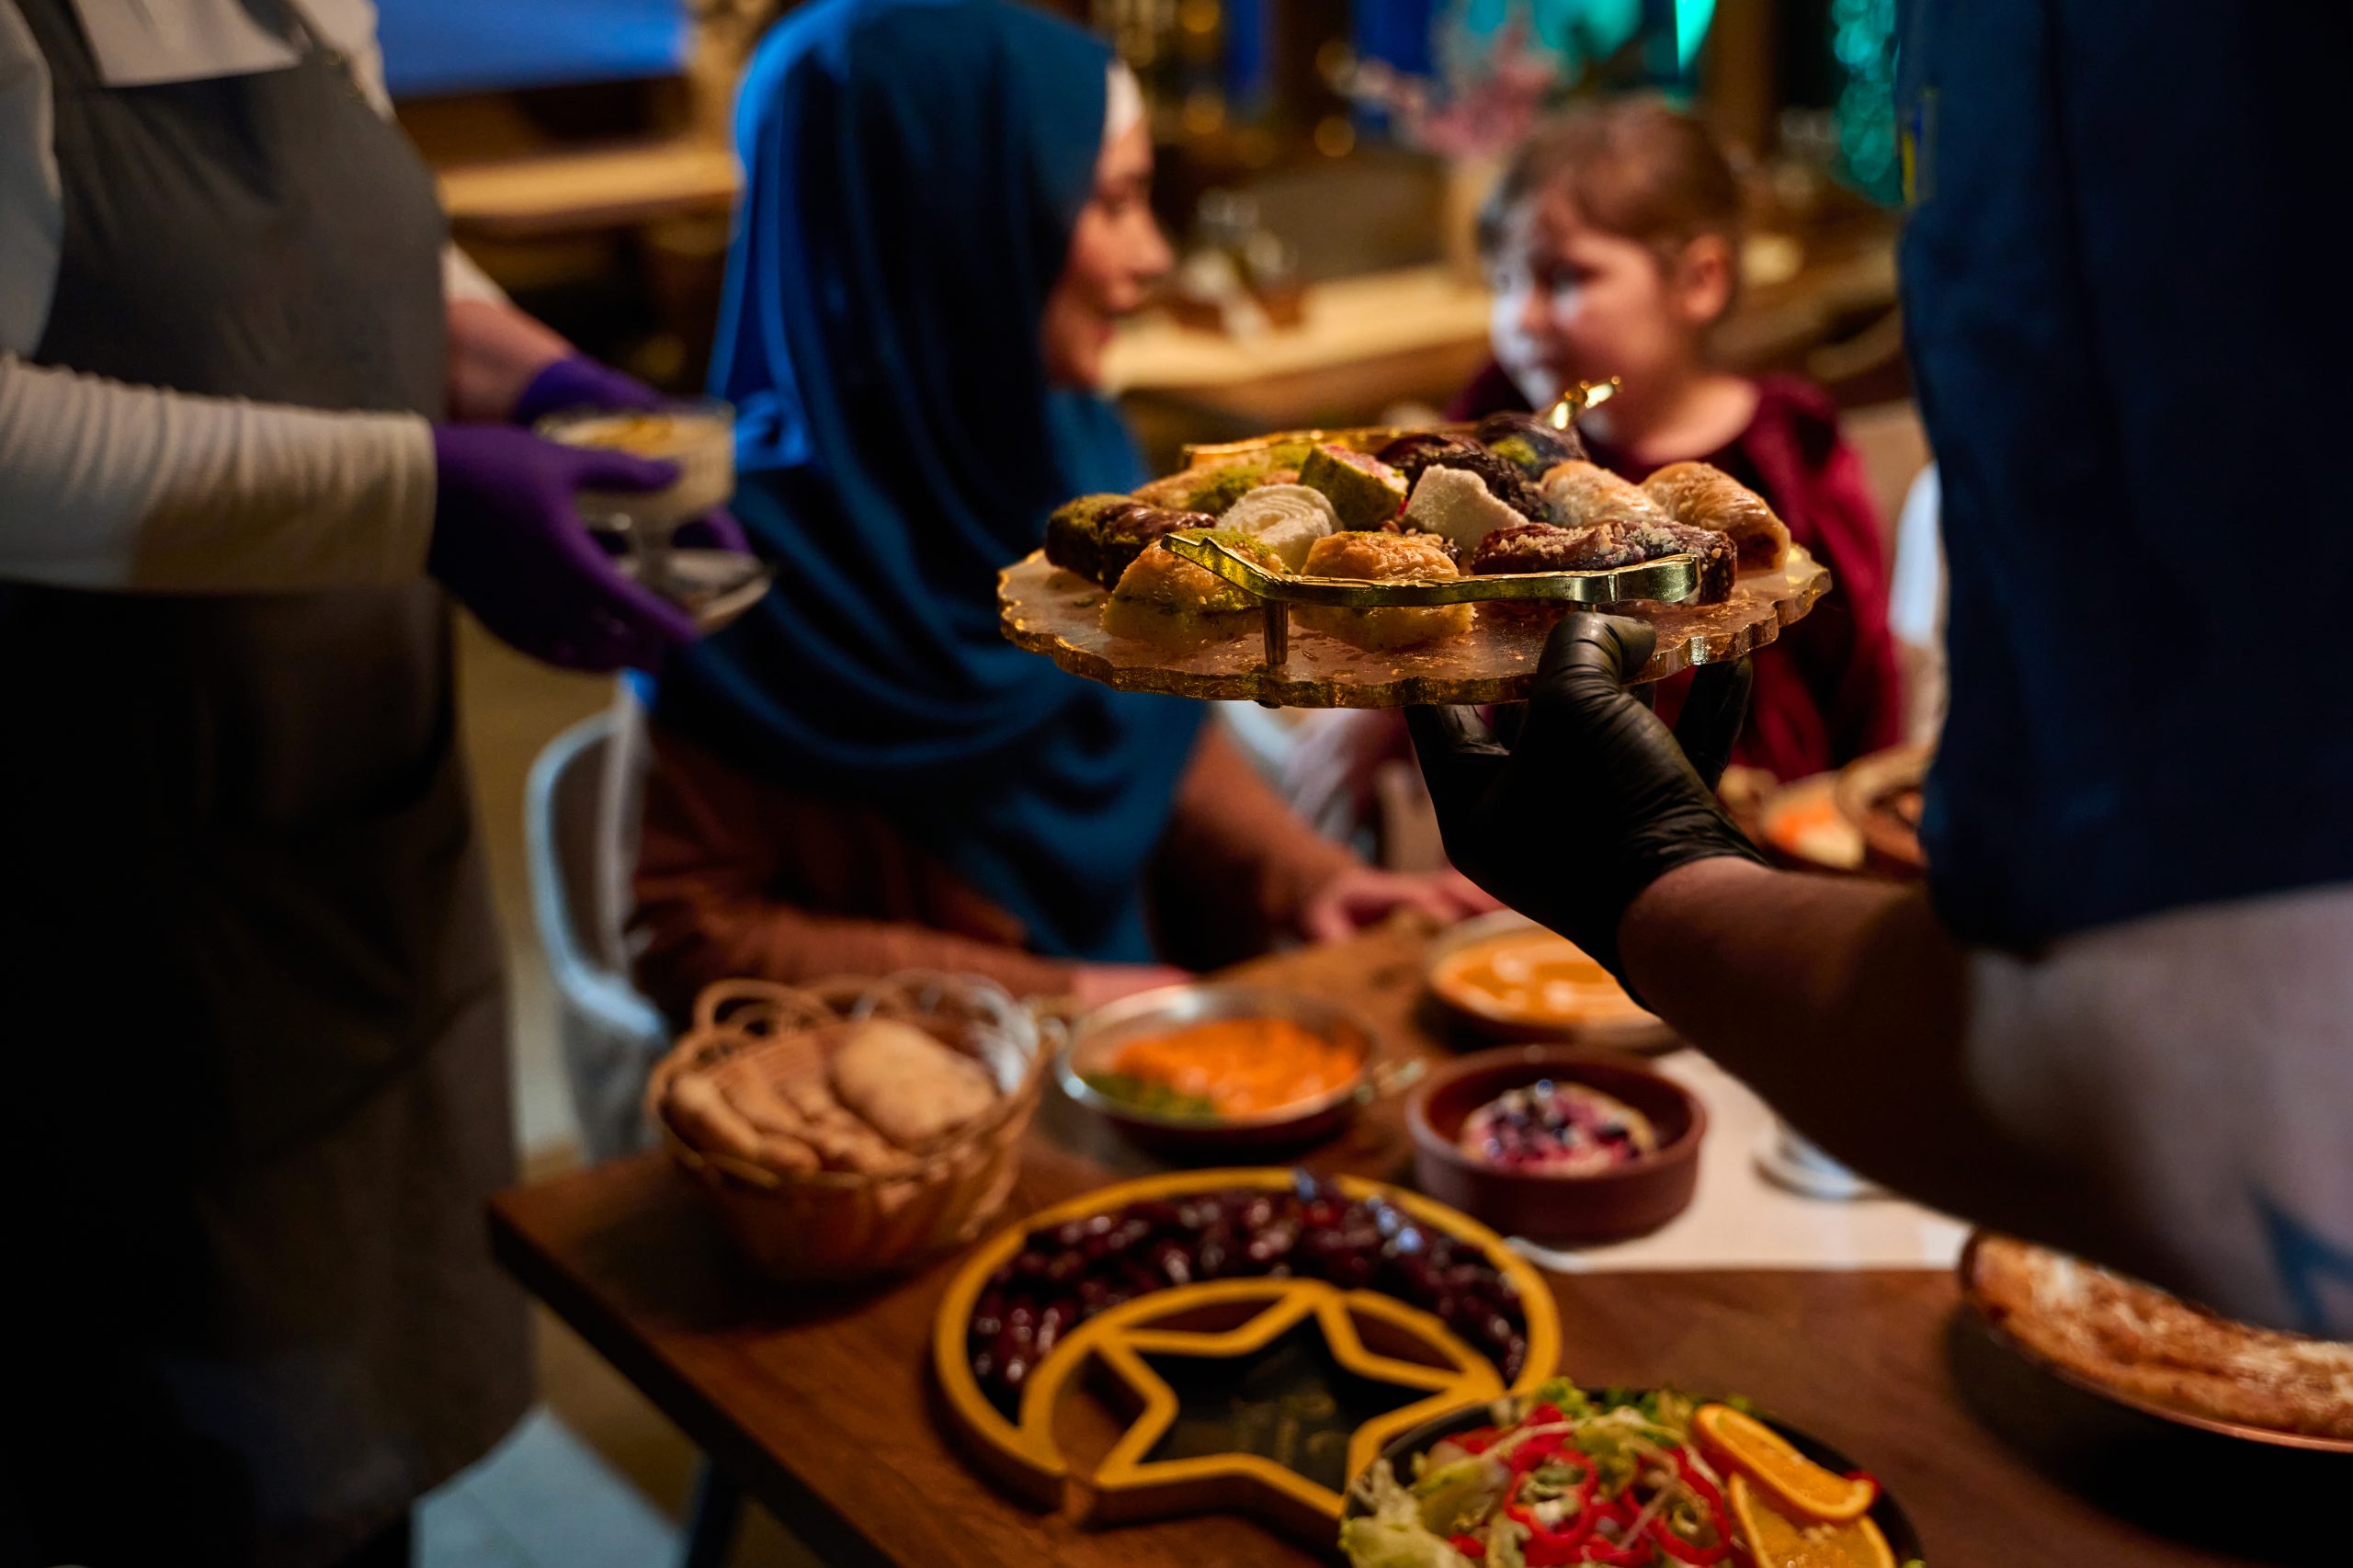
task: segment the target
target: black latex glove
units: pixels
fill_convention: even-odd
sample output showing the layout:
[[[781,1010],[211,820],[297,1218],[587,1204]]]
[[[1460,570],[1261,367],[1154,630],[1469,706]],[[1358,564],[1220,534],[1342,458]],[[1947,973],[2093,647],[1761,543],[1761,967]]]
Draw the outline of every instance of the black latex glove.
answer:
[[[1648,622],[1582,611],[1569,615],[1550,637],[1534,687],[1508,748],[1468,707],[1409,709],[1408,721],[1449,858],[1461,871],[1498,899],[1568,937],[1623,982],[1617,934],[1624,913],[1649,884],[1685,863],[1723,855],[1762,861],[1713,795],[1745,712],[1751,676],[1747,661],[1701,667],[1673,732],[1624,683],[1647,662],[1655,638]]]

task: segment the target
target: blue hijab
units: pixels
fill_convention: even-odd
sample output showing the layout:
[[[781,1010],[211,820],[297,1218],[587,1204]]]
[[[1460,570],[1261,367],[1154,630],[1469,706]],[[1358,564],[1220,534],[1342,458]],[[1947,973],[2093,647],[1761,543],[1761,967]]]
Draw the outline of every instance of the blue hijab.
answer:
[[[1023,922],[1036,951],[1103,961],[1148,959],[1140,881],[1200,723],[1197,704],[1109,692],[1003,641],[994,591],[997,571],[1040,546],[1050,508],[1074,494],[1131,488],[1142,478],[1131,440],[1108,403],[1047,384],[1038,328],[1102,148],[1108,49],[1080,28],[1005,0],[818,0],[780,21],[757,49],[743,86],[736,130],[747,186],[730,259],[711,386],[739,409],[737,516],[779,571],[777,588],[743,621],[673,662],[661,686],[660,717],[754,771],[798,791],[881,808],[975,889]]]

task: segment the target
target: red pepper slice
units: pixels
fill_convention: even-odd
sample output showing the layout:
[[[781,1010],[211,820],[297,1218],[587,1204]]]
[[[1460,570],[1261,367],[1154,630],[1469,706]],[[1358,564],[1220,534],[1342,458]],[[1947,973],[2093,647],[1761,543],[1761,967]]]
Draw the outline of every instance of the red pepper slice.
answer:
[[[1495,1446],[1502,1435],[1495,1426],[1483,1426],[1454,1436],[1452,1442],[1470,1455],[1480,1455]]]
[[[1563,1412],[1555,1405],[1547,1403],[1537,1405],[1528,1415],[1524,1424],[1534,1426],[1547,1426],[1562,1424],[1565,1419]]]
[[[1532,1506],[1508,1499],[1505,1506],[1506,1515],[1529,1532],[1521,1550],[1529,1568],[1552,1568],[1582,1561],[1588,1535],[1597,1518],[1595,1497],[1598,1485],[1598,1471],[1589,1457],[1578,1449],[1546,1437],[1527,1440],[1513,1452],[1514,1470],[1523,1476],[1534,1470],[1537,1460],[1522,1470],[1518,1461],[1523,1449],[1548,1444],[1543,1454],[1575,1465],[1582,1473],[1572,1493],[1577,1508],[1557,1527],[1548,1528],[1534,1515]]]
[[[1459,1534],[1449,1538],[1449,1545],[1457,1551],[1469,1558],[1475,1560],[1483,1559],[1486,1551],[1485,1542],[1477,1537],[1467,1534]]]
[[[1581,1561],[1593,1518],[1590,1510],[1583,1507],[1556,1528],[1549,1528],[1537,1519],[1529,1506],[1514,1503],[1506,1504],[1506,1516],[1528,1531],[1528,1538],[1522,1544],[1522,1554],[1530,1568],[1555,1568]]]
[[[1621,1531],[1631,1525],[1641,1511],[1628,1497],[1613,1502],[1597,1502],[1587,1511],[1592,1520],[1587,1533],[1577,1548],[1587,1562],[1617,1568],[1643,1568],[1654,1559],[1654,1546],[1648,1532],[1615,1541],[1600,1533],[1598,1527],[1605,1521],[1615,1522]]]
[[[1707,1501],[1715,1514],[1723,1515],[1726,1506],[1721,1490],[1692,1462],[1685,1450],[1678,1449],[1672,1453],[1681,1479]]]
[[[1548,1460],[1574,1450],[1567,1449],[1564,1434],[1546,1434],[1524,1439],[1513,1449],[1508,1459],[1509,1466],[1516,1474],[1525,1474]],[[1591,1471],[1588,1463],[1583,1468]]]

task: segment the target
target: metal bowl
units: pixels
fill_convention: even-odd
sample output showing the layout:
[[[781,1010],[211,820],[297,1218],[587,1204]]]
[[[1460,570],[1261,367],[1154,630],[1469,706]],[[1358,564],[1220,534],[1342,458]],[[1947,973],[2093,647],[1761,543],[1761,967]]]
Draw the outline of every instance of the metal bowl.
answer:
[[[1134,1142],[1165,1154],[1227,1154],[1305,1146],[1340,1131],[1362,1104],[1404,1087],[1421,1074],[1418,1061],[1385,1066],[1375,1064],[1376,1040],[1370,1028],[1349,1011],[1316,997],[1266,987],[1211,983],[1174,986],[1141,993],[1104,1006],[1078,1020],[1057,1056],[1056,1074],[1067,1096],[1109,1120]],[[1107,1065],[1120,1048],[1136,1040],[1209,1021],[1232,1018],[1285,1019],[1354,1052],[1359,1064],[1352,1079],[1328,1092],[1256,1115],[1224,1118],[1186,1118],[1157,1113],[1103,1094],[1086,1082],[1085,1074]]]

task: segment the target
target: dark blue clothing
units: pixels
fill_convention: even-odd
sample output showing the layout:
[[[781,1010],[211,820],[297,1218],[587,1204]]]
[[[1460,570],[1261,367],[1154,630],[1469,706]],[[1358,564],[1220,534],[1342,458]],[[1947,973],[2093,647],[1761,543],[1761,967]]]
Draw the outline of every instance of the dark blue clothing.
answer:
[[[2353,578],[2353,476],[2346,450],[2353,362],[2341,252],[2325,237],[2346,189],[2342,9],[2299,0],[1925,0],[1908,8],[1901,57],[1903,127],[1914,144],[1915,204],[1901,250],[1908,347],[1941,478],[1949,581],[1949,713],[1928,788],[1923,830],[1939,910],[1966,938],[2018,948],[2175,907],[2353,880],[2353,708],[2342,681]]]
[[[994,589],[997,572],[1040,546],[1050,508],[1080,492],[1131,488],[1142,475],[1129,435],[1108,403],[1047,385],[1039,344],[1040,315],[1091,188],[1103,138],[1108,49],[1080,28],[1006,0],[820,0],[779,22],[754,55],[737,112],[746,195],[733,248],[711,386],[739,408],[737,516],[779,572],[777,589],[733,629],[676,659],[663,680],[656,714],[736,763],[801,792],[889,808],[908,834],[1026,926],[1030,947],[1053,957],[1147,960],[1140,874],[1165,824],[1202,715],[1198,704],[1115,693],[1069,676],[1002,639]]]

